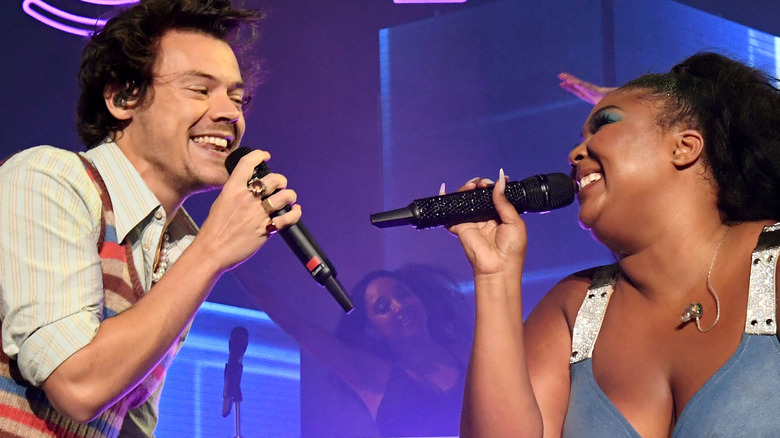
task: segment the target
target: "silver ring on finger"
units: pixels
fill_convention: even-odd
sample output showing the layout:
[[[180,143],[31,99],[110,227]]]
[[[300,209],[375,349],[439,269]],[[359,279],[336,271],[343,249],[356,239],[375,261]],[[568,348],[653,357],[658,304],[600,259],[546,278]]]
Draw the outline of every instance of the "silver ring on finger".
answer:
[[[248,180],[247,185],[247,189],[256,197],[262,197],[267,193],[268,187],[264,183],[261,178],[254,176]]]

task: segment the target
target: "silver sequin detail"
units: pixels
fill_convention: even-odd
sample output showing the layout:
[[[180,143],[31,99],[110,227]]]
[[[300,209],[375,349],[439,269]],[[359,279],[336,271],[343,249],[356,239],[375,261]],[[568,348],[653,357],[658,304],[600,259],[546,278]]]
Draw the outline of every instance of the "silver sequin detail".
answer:
[[[777,335],[776,304],[776,268],[778,256],[780,252],[780,223],[775,224],[764,228],[764,232],[760,236],[757,246],[752,255],[750,282],[745,329],[745,333],[760,335]]]
[[[780,251],[780,222],[764,228],[752,257],[749,291],[745,330],[746,334],[777,335],[776,296],[776,267]],[[603,321],[603,318],[620,269],[617,264],[598,268],[585,298],[578,312],[573,333],[570,363],[573,364],[590,358]]]
[[[617,264],[599,267],[595,273],[592,283],[578,312],[573,332],[572,345],[572,351],[569,363],[573,364],[591,357],[595,342],[600,330],[606,308],[614,288],[619,269]]]

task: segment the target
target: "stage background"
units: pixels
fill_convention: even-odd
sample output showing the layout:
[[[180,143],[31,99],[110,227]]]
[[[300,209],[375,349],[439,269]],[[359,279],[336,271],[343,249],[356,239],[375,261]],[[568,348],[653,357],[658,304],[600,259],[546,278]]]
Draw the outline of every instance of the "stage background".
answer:
[[[443,230],[377,229],[369,225],[368,214],[406,205],[414,199],[434,195],[443,181],[451,192],[472,176],[496,177],[501,166],[513,180],[541,172],[567,171],[566,154],[576,142],[590,107],[558,88],[557,73],[565,70],[597,83],[615,86],[645,72],[662,72],[699,49],[721,51],[776,73],[780,30],[780,4],[771,0],[755,0],[746,5],[728,0],[576,0],[541,2],[518,0],[472,0],[456,5],[395,5],[389,0],[250,0],[245,3],[267,9],[269,17],[255,55],[264,61],[267,82],[255,93],[244,144],[271,150],[271,168],[287,175],[304,208],[304,221],[339,271],[339,279],[349,288],[371,269],[398,267],[412,261],[446,266],[468,291],[470,270],[457,241]],[[243,390],[261,398],[270,395],[274,403],[247,401],[242,407],[245,436],[367,436],[374,433],[364,408],[329,371],[295,345],[264,317],[232,275],[227,273],[215,288],[167,382],[159,436],[232,436],[232,418],[221,419],[222,366],[227,358],[227,335],[236,324],[249,327],[251,342]],[[0,122],[3,130],[0,157],[40,143],[80,150],[72,120],[78,92],[75,80],[83,38],[51,28],[22,12],[22,0],[11,0],[0,3]],[[555,280],[577,269],[610,261],[610,255],[576,224],[576,205],[543,215],[527,215],[530,238],[524,293],[526,314]],[[280,294],[305,317],[331,329],[342,314],[327,292],[311,280],[280,238],[274,240],[238,269],[258,270],[264,279],[250,288]],[[73,0],[48,0],[49,4],[75,14],[105,17],[112,9]],[[202,222],[216,193],[195,196],[185,204],[197,222]]]

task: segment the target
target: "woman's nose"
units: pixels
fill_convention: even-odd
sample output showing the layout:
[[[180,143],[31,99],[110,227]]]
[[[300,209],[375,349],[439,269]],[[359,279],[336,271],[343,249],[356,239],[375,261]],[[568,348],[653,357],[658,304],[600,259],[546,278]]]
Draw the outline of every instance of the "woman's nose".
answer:
[[[403,306],[400,301],[394,299],[391,303],[391,311],[397,319],[400,315],[400,310],[401,310]]]
[[[587,157],[587,149],[585,146],[585,141],[579,144],[572,149],[569,154],[569,161],[572,166],[576,166],[580,162]]]

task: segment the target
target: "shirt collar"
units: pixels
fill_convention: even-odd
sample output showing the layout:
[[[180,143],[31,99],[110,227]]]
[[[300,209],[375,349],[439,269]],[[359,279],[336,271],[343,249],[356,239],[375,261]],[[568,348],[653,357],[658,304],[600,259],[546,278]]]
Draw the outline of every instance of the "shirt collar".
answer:
[[[95,166],[106,185],[113,206],[117,236],[120,242],[124,240],[128,233],[145,219],[162,207],[160,202],[148,187],[137,170],[114,142],[106,141],[96,147],[88,150],[85,154]],[[187,224],[186,228],[198,229],[184,209],[180,208],[175,219],[182,221]]]

